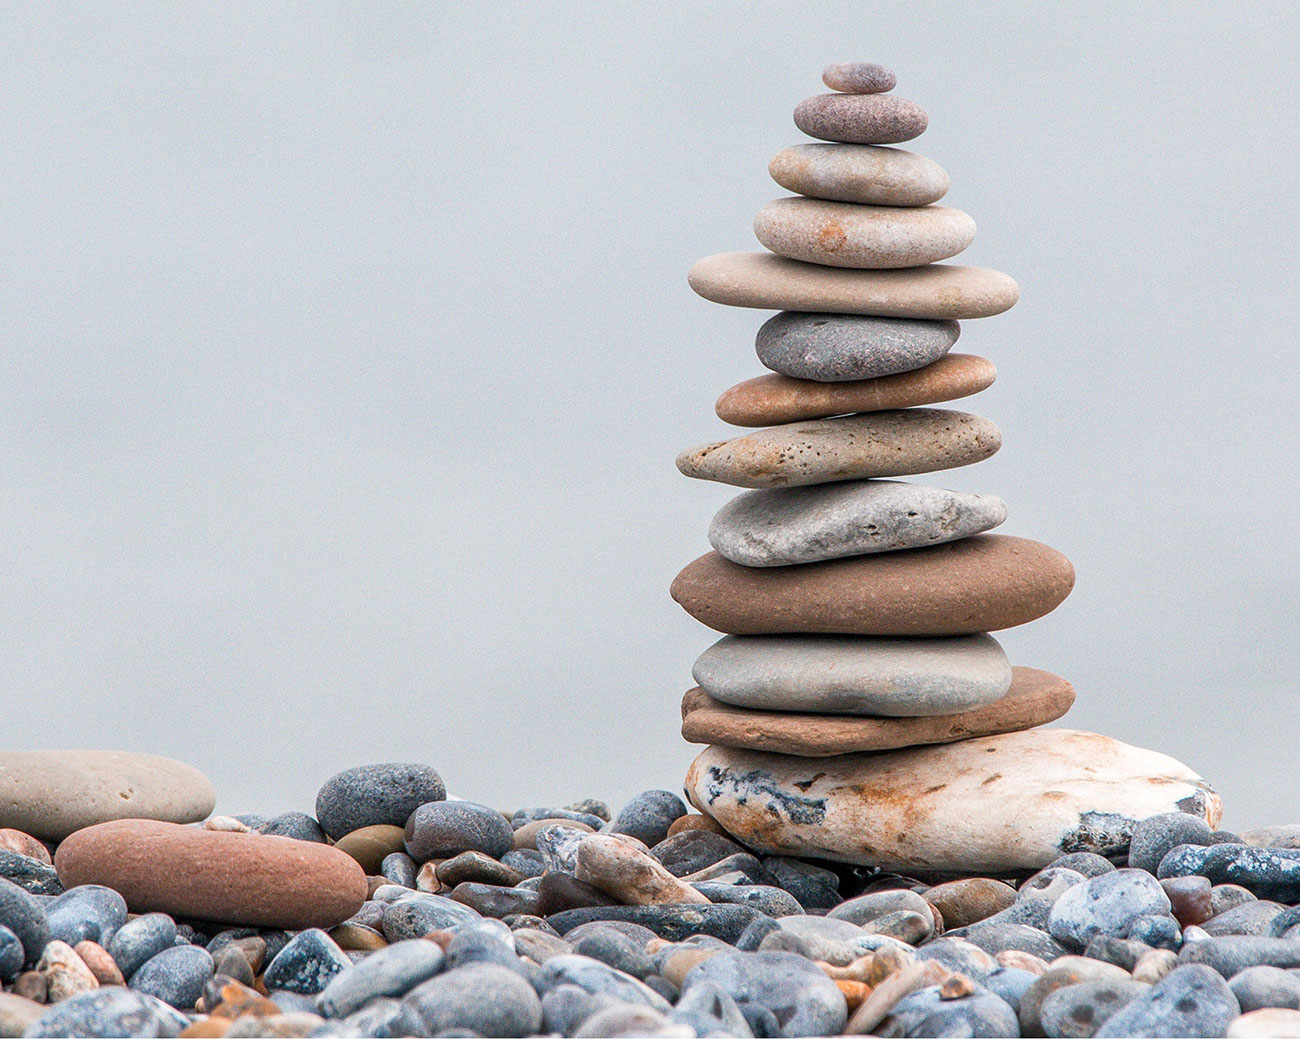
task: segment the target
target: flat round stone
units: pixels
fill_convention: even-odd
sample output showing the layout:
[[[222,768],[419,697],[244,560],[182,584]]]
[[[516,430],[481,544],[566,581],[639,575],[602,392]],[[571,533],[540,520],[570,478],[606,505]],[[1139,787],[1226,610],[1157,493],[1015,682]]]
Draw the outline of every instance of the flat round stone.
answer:
[[[989,269],[941,263],[906,269],[868,271],[826,267],[764,253],[729,253],[703,258],[692,267],[687,278],[692,289],[705,299],[726,305],[763,309],[857,314],[942,320],[987,317],[1007,311],[1018,300],[1019,288],[1008,275]]]
[[[36,837],[57,841],[82,828],[102,822],[126,818],[154,819],[182,823],[204,820],[216,804],[213,786],[196,768],[172,759],[143,753],[95,750],[0,751],[0,828],[12,828]]]
[[[990,361],[974,355],[949,354],[920,369],[882,377],[829,383],[771,374],[747,380],[722,392],[715,405],[715,413],[725,422],[744,427],[763,427],[847,414],[909,408],[958,399],[984,390],[996,380],[996,368]]]
[[[761,208],[754,221],[754,233],[761,243],[775,254],[815,264],[857,269],[910,268],[954,257],[969,246],[977,233],[974,220],[961,210],[937,205],[914,207],[871,206],[798,197],[773,200]]]
[[[870,145],[900,143],[918,137],[928,126],[928,115],[917,103],[885,93],[869,94],[831,93],[814,96],[799,103],[794,110],[794,122],[801,131],[812,137],[827,141]]]
[[[237,925],[292,929],[329,928],[353,916],[367,896],[366,877],[360,865],[347,853],[323,844],[249,832],[216,831],[145,820],[119,820],[82,829],[59,844],[54,862],[64,886],[102,885],[120,893],[133,913],[163,912],[175,916]]]
[[[945,743],[1043,726],[1065,715],[1074,702],[1074,688],[1062,678],[1033,668],[1015,667],[1010,691],[998,701],[956,714],[913,718],[881,718],[799,714],[739,708],[714,699],[697,687],[682,698],[682,737],[690,743],[709,744],[807,757],[820,757]]]
[[[924,747],[816,759],[712,746],[695,759],[685,780],[691,802],[755,852],[787,856],[810,856],[901,871],[927,871],[990,875],[1040,869],[1067,852],[1089,851],[1114,855],[1127,846],[1135,822],[1156,814],[1181,811],[1206,818],[1212,828],[1218,824],[1222,805],[1210,785],[1177,760],[1097,734],[1067,730],[1036,729]]]
[[[686,476],[751,488],[787,487],[931,472],[973,464],[994,455],[1001,445],[1001,434],[992,421],[963,412],[939,409],[902,409],[789,424],[762,430],[732,440],[689,448],[677,457],[677,468]]]
[[[1003,523],[1008,513],[1004,502],[994,495],[959,492],[897,481],[871,480],[801,487],[757,490],[738,495],[719,510],[709,527],[709,542],[726,559],[749,567],[767,567],[816,562],[848,556],[929,546],[979,534]]]
[[[955,321],[937,321],[786,311],[773,316],[760,327],[755,339],[756,355],[767,368],[793,378],[825,382],[852,381],[874,378],[919,369],[943,357],[960,336],[960,324]]]
[[[1002,648],[991,635],[983,634],[936,639],[904,639],[812,635],[728,636],[711,646],[697,659],[692,672],[697,683],[712,699],[739,707],[766,711],[909,717],[955,714],[1002,699],[1012,686],[1012,669]]]
[[[830,90],[861,94],[883,93],[893,89],[896,84],[896,76],[893,70],[878,64],[863,62],[840,62],[827,65],[822,74],[823,82]]]
[[[942,167],[931,159],[903,149],[866,145],[838,144],[803,144],[785,148],[770,161],[769,173],[779,185],[800,195],[818,199],[883,206],[926,206],[942,198],[949,189],[950,179]]]
[[[1030,622],[1058,607],[1074,586],[1074,569],[1064,555],[1036,541],[1004,535],[985,534],[929,548],[861,556],[784,568],[753,568],[736,565],[712,551],[690,564],[674,579],[670,594],[693,617],[717,631],[741,635],[807,633],[895,636],[944,636],[995,631]]]

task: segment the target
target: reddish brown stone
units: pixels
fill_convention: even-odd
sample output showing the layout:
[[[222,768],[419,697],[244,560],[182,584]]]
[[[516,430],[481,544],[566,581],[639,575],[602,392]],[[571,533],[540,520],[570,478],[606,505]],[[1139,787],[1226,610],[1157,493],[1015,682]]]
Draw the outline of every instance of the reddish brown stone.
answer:
[[[120,969],[110,954],[101,945],[89,940],[85,940],[74,945],[75,951],[102,986],[122,986],[126,984]]]
[[[328,928],[352,916],[366,899],[366,874],[352,857],[329,846],[277,836],[216,831],[148,820],[118,820],[82,829],[63,841],[56,852],[55,866],[64,885],[102,884],[120,892],[132,912],[160,912],[221,923],[291,929]]]
[[[10,828],[0,828],[0,850],[10,851],[33,858],[45,864],[50,864],[52,860],[48,849],[41,841],[24,832]]]
[[[1025,624],[1051,611],[1065,599],[1074,584],[1074,568],[1061,553],[1037,542],[1012,536],[986,534],[932,547],[874,554],[796,566],[753,568],[731,563],[713,551],[688,565],[672,583],[671,594],[694,618],[719,631],[736,634],[816,633],[891,636],[941,636],[987,632]]]
[[[992,361],[968,354],[949,354],[930,364],[912,371],[871,379],[836,382],[820,382],[770,374],[747,380],[723,392],[715,404],[716,414],[724,421],[742,427],[762,427],[847,414],[898,409],[921,406],[957,399],[982,391],[993,383],[997,373]]]
[[[667,836],[671,837],[686,830],[704,830],[719,834],[725,834],[720,825],[710,817],[700,814],[688,813],[674,821],[668,828]],[[685,701],[683,701],[683,710],[685,713]]]
[[[954,715],[919,717],[885,717],[796,714],[739,708],[716,701],[701,689],[695,688],[684,695],[682,735],[689,742],[815,757],[943,743],[1030,728],[1057,720],[1069,710],[1076,696],[1070,682],[1039,669],[1015,667],[1011,690],[999,701]]]

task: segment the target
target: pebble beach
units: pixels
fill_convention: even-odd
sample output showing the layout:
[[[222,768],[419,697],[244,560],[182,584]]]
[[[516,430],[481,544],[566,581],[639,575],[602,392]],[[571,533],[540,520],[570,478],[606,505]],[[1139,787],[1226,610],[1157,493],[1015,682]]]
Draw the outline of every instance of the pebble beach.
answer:
[[[683,781],[667,777],[622,805],[578,789],[565,804],[489,806],[431,762],[348,763],[321,780],[314,804],[278,814],[230,811],[199,767],[154,754],[100,750],[0,751],[0,1037],[1300,1037],[1300,824],[1236,831],[1211,783],[1182,761],[1105,735],[1055,726],[1077,699],[1069,679],[1009,658],[996,633],[1043,618],[1071,594],[1075,569],[1057,548],[994,529],[1014,520],[1014,508],[991,492],[963,492],[904,479],[975,465],[999,451],[1003,437],[993,420],[947,406],[993,384],[994,362],[954,350],[965,322],[996,317],[1017,303],[1018,283],[997,270],[947,263],[975,240],[975,220],[944,204],[950,177],[934,160],[893,146],[918,138],[930,121],[920,104],[893,94],[897,76],[880,65],[853,61],[826,67],[823,92],[794,108],[794,125],[814,140],[778,152],[769,173],[790,195],[762,206],[752,229],[765,252],[716,254],[691,268],[690,287],[713,304],[769,310],[754,338],[764,374],[723,391],[714,408],[741,435],[684,449],[676,461],[682,475],[740,489],[707,526],[708,552],[681,570],[670,594],[716,640],[696,659],[681,707],[682,738],[702,748]]]

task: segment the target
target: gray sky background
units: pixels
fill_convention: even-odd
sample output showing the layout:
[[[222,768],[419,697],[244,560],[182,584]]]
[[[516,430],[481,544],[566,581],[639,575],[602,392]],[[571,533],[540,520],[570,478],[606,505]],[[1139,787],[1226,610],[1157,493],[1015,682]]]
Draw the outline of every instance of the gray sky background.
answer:
[[[962,261],[1003,269],[1020,280],[1023,302],[1006,316],[966,323],[959,348],[996,361],[999,383],[964,405],[1001,425],[1006,447],[993,459],[934,482],[1003,495],[1012,513],[1003,530],[1051,543],[1076,563],[1078,588],[1056,614],[1002,637],[1014,661],[1063,673],[1080,693],[1069,723],[1174,754],[1217,783],[1230,826],[1297,821],[1297,565],[1296,158],[1300,153],[1300,7],[908,3],[528,4],[5,4],[0,47],[0,618],[0,674],[7,746],[122,746],[185,758],[211,775],[225,811],[310,809],[317,786],[340,767],[410,758],[436,764],[454,793],[507,807],[678,786],[693,752],[678,736],[678,704],[695,657],[714,638],[667,598],[673,574],[706,548],[706,524],[732,490],[678,476],[672,461],[682,447],[726,434],[711,405],[723,388],[759,372],[752,336],[766,314],[707,305],[686,288],[686,268],[705,254],[754,248],[752,216],[781,190],[765,174],[772,154],[802,139],[790,118],[829,60],[874,59],[898,69],[900,93],[928,109],[932,127],[910,147],[941,162],[980,233]]]

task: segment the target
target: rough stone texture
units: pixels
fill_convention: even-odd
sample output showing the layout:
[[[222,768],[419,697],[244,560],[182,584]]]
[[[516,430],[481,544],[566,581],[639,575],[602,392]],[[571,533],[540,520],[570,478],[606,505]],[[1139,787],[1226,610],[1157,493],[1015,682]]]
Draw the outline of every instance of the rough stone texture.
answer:
[[[1041,868],[1067,851],[1117,852],[1127,845],[1135,820],[1178,808],[1203,813],[1214,826],[1222,812],[1219,800],[1207,783],[1174,759],[1095,734],[1065,730],[1033,730],[930,747],[816,760],[718,747],[707,748],[692,764],[685,782],[689,799],[749,847],[759,852],[811,856],[904,871],[921,870],[991,873]]]
[[[1195,875],[1204,876],[1216,884],[1225,883],[1245,886],[1259,899],[1271,899],[1290,904],[1300,902],[1300,849],[1271,849],[1233,843],[1208,846],[1180,845],[1170,850],[1161,861],[1157,871],[1160,878]]]
[[[1110,1017],[1093,1035],[1100,1037],[1176,1037],[1223,1036],[1229,1024],[1240,1012],[1238,1002],[1224,980],[1209,969],[1199,965],[1188,965],[1177,968],[1155,984],[1149,991]]]
[[[422,805],[410,815],[405,828],[406,851],[418,864],[433,859],[451,858],[465,851],[478,851],[497,859],[513,848],[514,833],[509,823],[501,813],[490,807],[467,801],[436,801]]]
[[[938,201],[949,189],[950,179],[942,167],[931,159],[903,149],[875,146],[831,143],[797,145],[782,150],[769,163],[769,173],[779,185],[800,195],[839,202],[886,206],[924,206]]]
[[[737,708],[712,699],[701,689],[689,691],[683,699],[682,735],[686,741],[794,755],[817,757],[948,743],[971,738],[1025,730],[1052,722],[1066,714],[1074,700],[1074,688],[1060,677],[1033,668],[1015,667],[1010,693],[992,704],[956,714],[923,718],[882,718],[805,715]]]
[[[879,64],[864,62],[838,62],[827,65],[824,69],[822,75],[823,82],[830,90],[858,94],[868,94],[883,93],[893,89],[896,84],[896,75],[892,70]]]
[[[761,244],[778,255],[817,264],[854,269],[884,269],[913,267],[951,258],[968,248],[977,233],[974,220],[961,210],[938,205],[910,208],[864,205],[790,196],[765,204],[754,218],[754,233]]]
[[[751,488],[780,488],[930,472],[973,464],[994,455],[1001,445],[1001,434],[991,420],[959,411],[920,408],[870,413],[790,424],[758,431],[733,440],[707,444],[684,450],[677,458],[678,469],[686,476]]]
[[[924,547],[972,536],[999,526],[1007,517],[1006,503],[995,495],[958,492],[929,486],[889,480],[865,480],[825,485],[749,491],[731,500],[713,517],[708,534],[710,544],[724,557],[743,566],[761,567],[791,565],[872,553]]]
[[[772,711],[903,717],[949,715],[989,704],[1005,696],[1012,686],[1012,669],[1000,644],[989,634],[932,639],[894,639],[877,637],[798,635],[756,636],[727,636],[703,652],[692,669],[696,682],[714,699],[737,707]]]
[[[965,354],[948,354],[919,369],[881,377],[833,382],[823,382],[771,374],[750,379],[726,390],[718,399],[714,409],[721,420],[741,427],[763,427],[847,414],[908,408],[955,400],[984,390],[996,380],[996,367],[984,358]]]
[[[515,1037],[532,1035],[540,1030],[542,1023],[542,1007],[536,992],[522,977],[507,967],[489,963],[473,963],[433,977],[413,989],[404,1001],[416,1011],[429,1036],[445,1034],[452,1030],[473,1030],[472,1035],[487,1037]]]
[[[755,339],[755,349],[760,362],[777,373],[797,379],[825,382],[859,381],[917,370],[942,358],[960,338],[960,324],[955,321],[935,321],[868,316],[852,314],[830,315],[813,312],[786,311],[773,316],[760,327]]]
[[[1067,889],[1053,904],[1048,925],[1053,938],[1081,950],[1096,936],[1103,934],[1126,938],[1135,920],[1146,915],[1166,915],[1172,907],[1169,898],[1157,880],[1145,871],[1133,869],[1122,869],[1102,874]]]
[[[417,763],[392,762],[353,767],[334,775],[321,787],[316,800],[316,817],[327,834],[335,840],[362,827],[379,824],[402,827],[418,805],[445,799],[445,786],[440,776],[432,767]]]
[[[805,134],[822,140],[858,144],[890,144],[908,141],[922,134],[928,125],[928,116],[919,105],[903,98],[883,93],[861,94],[836,93],[819,95],[800,102],[794,110],[794,123]]]
[[[671,595],[693,617],[718,631],[741,635],[799,633],[893,636],[946,636],[996,631],[1032,621],[1058,607],[1073,587],[1074,571],[1068,560],[1053,548],[1025,539],[991,533],[923,549],[869,555],[784,568],[747,568],[710,553],[689,564],[672,583]]]
[[[764,252],[719,254],[699,260],[688,273],[689,285],[699,296],[723,305],[765,309],[941,320],[989,317],[1007,311],[1019,299],[1018,285],[1007,275],[993,270],[949,264],[939,264],[907,269],[870,271],[833,268],[796,261]]]
[[[206,777],[193,767],[167,757],[128,752],[89,750],[0,751],[0,827],[13,828],[35,837],[58,841],[77,830],[107,821],[128,818],[151,819],[185,823],[204,819],[215,806],[215,791]]]
[[[121,820],[84,829],[61,843],[54,862],[65,885],[103,884],[121,893],[133,913],[158,912],[232,924],[287,928],[330,927],[352,916],[366,899],[367,887],[364,872],[350,856],[324,845],[275,836],[214,831],[144,820]]]

